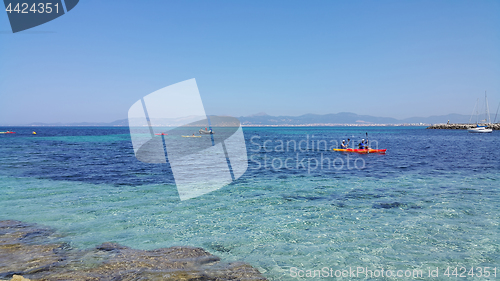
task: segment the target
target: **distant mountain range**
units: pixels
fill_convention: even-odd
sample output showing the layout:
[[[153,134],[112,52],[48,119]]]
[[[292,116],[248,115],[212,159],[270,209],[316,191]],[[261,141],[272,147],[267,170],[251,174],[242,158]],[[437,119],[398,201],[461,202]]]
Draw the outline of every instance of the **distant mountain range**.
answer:
[[[397,119],[389,117],[378,117],[367,115],[359,115],[354,113],[345,112],[321,115],[315,114],[307,114],[299,116],[271,116],[264,113],[260,113],[249,116],[243,116],[238,118],[243,126],[297,126],[302,125],[306,126],[319,125],[383,125],[422,124],[432,124],[447,123],[448,119],[452,123],[468,123],[471,116],[456,114],[451,114],[438,116],[422,117],[414,117],[403,119]],[[109,123],[88,122],[72,123],[43,123],[39,122],[29,124],[29,126],[128,126],[128,119],[122,119]]]
[[[344,125],[351,124],[365,125],[384,124],[389,125],[412,124],[426,124],[447,123],[449,119],[450,123],[468,123],[470,116],[455,114],[444,115],[440,116],[420,117],[415,117],[403,119],[397,119],[389,117],[378,117],[367,115],[359,115],[354,113],[344,112],[339,113],[321,115],[315,114],[307,114],[299,116],[271,116],[264,113],[260,113],[255,115],[238,118],[243,125],[308,125],[321,124]]]
[[[28,124],[28,126],[128,126],[128,120],[126,119],[120,119],[122,120],[117,120],[109,123],[101,122],[88,122],[68,123],[60,123],[62,122],[54,123],[49,123],[37,122]]]

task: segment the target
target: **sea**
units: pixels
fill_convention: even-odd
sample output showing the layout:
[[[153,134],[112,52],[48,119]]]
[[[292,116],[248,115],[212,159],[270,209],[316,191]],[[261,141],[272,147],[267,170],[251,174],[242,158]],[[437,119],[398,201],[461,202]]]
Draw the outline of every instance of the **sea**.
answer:
[[[472,134],[462,130],[429,130],[424,127],[368,127],[243,127],[247,150],[248,167],[244,175],[218,190],[187,200],[180,200],[169,164],[149,164],[140,162],[135,158],[128,127],[1,127],[0,131],[12,130],[17,134],[0,134],[0,220],[17,220],[51,227],[75,249],[86,249],[108,241],[139,249],[152,249],[175,246],[190,246],[201,247],[225,261],[242,261],[250,264],[271,280],[397,280],[491,280],[500,279],[500,131],[489,134]],[[354,145],[367,138],[373,148],[387,149],[386,154],[351,154],[331,151],[344,139]]]

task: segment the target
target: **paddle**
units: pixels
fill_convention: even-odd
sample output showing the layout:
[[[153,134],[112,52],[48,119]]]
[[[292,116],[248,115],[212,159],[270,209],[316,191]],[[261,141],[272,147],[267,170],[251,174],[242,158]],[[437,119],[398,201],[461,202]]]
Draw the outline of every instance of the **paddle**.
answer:
[[[368,134],[366,131],[366,145],[367,153],[369,153],[370,152],[368,138]]]

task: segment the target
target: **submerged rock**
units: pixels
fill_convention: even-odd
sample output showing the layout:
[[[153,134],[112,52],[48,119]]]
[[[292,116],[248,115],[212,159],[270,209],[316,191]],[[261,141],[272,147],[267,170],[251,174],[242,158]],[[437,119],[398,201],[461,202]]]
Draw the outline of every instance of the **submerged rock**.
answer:
[[[30,281],[30,279],[27,279],[22,276],[18,275],[13,275],[12,279],[9,281]]]
[[[0,278],[8,278],[14,275],[26,275],[49,270],[54,267],[59,266],[65,259],[65,255],[60,251],[65,247],[64,243],[50,243],[53,241],[48,236],[53,232],[49,229],[41,228],[33,224],[28,224],[17,221],[7,220],[9,221],[0,221]]]
[[[81,251],[72,249],[64,243],[55,243],[48,237],[52,232],[48,229],[39,227],[34,224],[27,224],[16,221],[0,221],[0,278],[8,278],[16,276],[14,280],[28,280],[22,278],[26,277],[32,280],[266,280],[256,269],[245,263],[221,263],[219,257],[213,255],[201,248],[191,247],[174,247],[151,250],[137,250],[116,243],[106,242],[94,248]]]

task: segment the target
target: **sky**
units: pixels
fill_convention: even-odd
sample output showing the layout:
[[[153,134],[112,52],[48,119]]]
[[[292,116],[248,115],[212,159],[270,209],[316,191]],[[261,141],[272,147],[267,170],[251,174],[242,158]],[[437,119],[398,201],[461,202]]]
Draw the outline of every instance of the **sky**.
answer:
[[[28,124],[32,122],[109,122],[127,118],[128,109],[142,97],[162,88],[195,77],[202,98],[206,113],[212,115],[246,116],[262,112],[273,115],[325,114],[343,112],[398,118],[451,114],[471,114],[477,98],[482,98],[487,90],[491,110],[494,114],[500,101],[500,0],[471,1],[244,1],[110,1],[82,0],[75,8],[63,16],[47,23],[18,33],[12,33],[6,12],[0,13],[0,124]]]

